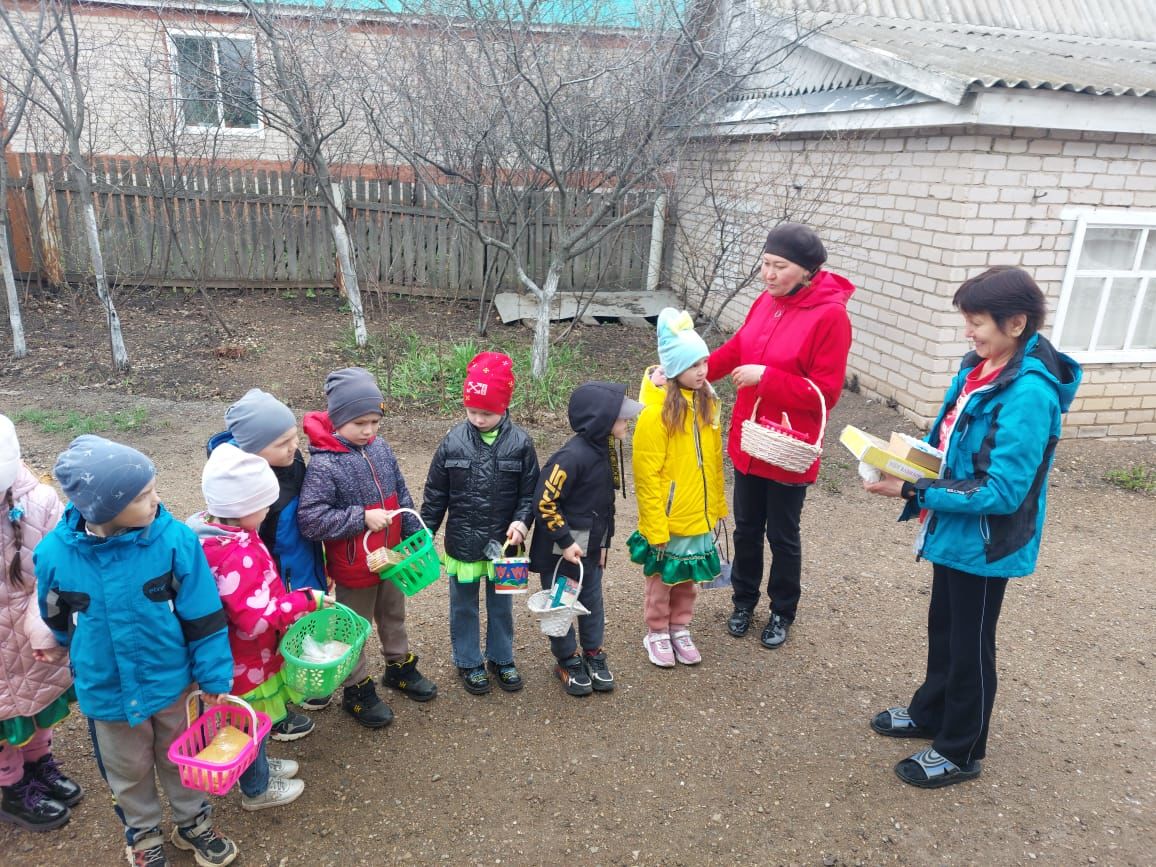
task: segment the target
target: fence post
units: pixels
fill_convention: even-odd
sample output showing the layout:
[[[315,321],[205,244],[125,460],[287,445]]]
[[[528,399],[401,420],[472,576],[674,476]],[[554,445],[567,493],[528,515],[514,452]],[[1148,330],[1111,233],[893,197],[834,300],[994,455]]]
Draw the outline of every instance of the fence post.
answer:
[[[32,182],[38,221],[37,232],[44,276],[55,287],[61,286],[64,281],[60,250],[61,244],[55,210],[55,190],[50,188],[46,174],[37,172],[32,174]]]
[[[652,224],[646,280],[646,290],[652,292],[657,290],[660,276],[663,248],[663,239],[665,223],[665,211],[667,198],[665,194],[660,194],[656,197],[652,217]]]

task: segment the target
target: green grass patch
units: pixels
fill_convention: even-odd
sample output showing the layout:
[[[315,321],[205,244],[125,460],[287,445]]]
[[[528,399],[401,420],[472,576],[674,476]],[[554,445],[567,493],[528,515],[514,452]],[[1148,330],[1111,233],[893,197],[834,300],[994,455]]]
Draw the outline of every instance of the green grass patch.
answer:
[[[1147,493],[1156,493],[1156,467],[1140,465],[1136,465],[1127,469],[1112,470],[1105,474],[1104,479],[1110,483],[1129,491]]]
[[[84,434],[96,434],[110,432],[124,432],[136,430],[144,426],[148,418],[148,411],[142,407],[126,411],[85,413],[79,411],[39,410],[33,409],[18,412],[11,417],[14,422],[31,424],[46,434],[65,433],[74,436]]]
[[[462,386],[469,361],[478,353],[485,350],[505,352],[514,362],[516,385],[511,406],[515,412],[555,411],[566,407],[571,390],[587,378],[579,374],[584,368],[580,355],[573,347],[563,344],[552,346],[545,375],[536,381],[531,375],[531,348],[508,341],[483,340],[473,337],[458,341],[440,341],[411,332],[399,332],[386,339],[371,334],[365,347],[357,348],[351,332],[343,341],[342,350],[351,361],[372,371],[387,399],[424,407],[452,415],[461,409]]]

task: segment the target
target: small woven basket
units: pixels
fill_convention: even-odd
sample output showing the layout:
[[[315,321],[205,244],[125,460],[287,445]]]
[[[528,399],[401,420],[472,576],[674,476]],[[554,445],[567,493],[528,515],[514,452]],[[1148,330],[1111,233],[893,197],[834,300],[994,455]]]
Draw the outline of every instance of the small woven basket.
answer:
[[[761,425],[756,422],[760,400],[756,399],[750,419],[744,420],[741,425],[740,448],[743,452],[757,459],[793,473],[806,473],[821,455],[823,438],[827,421],[827,409],[823,394],[811,380],[805,379],[818,396],[821,410],[821,424],[815,444]]]
[[[529,610],[538,617],[540,630],[546,635],[552,637],[562,637],[567,634],[575,615],[590,614],[589,610],[576,599],[581,592],[584,570],[579,560],[579,572],[578,589],[572,604],[555,605],[553,599],[558,578],[558,571],[562,561],[561,556],[555,566],[552,586],[531,595],[527,601]]]
[[[422,528],[392,549],[382,548],[371,551],[368,546],[371,533],[367,531],[363,538],[363,548],[366,553],[366,561],[368,568],[379,573],[380,579],[390,581],[407,596],[411,596],[435,582],[441,575],[441,563],[434,544],[434,539],[417,510],[402,507],[391,513],[391,518],[405,511],[412,514],[421,522]]]

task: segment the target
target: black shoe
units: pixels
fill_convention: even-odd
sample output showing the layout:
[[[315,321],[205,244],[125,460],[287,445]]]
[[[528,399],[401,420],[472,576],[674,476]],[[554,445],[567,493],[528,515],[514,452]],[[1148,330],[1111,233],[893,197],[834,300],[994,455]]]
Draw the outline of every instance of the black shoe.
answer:
[[[753,610],[735,607],[727,622],[727,628],[731,635],[737,637],[743,637],[749,631],[753,616]]]
[[[393,721],[393,712],[378,696],[372,679],[367,677],[356,685],[344,688],[343,692],[342,707],[362,725],[369,728],[379,728],[387,726]]]
[[[299,707],[304,710],[316,712],[327,709],[332,701],[333,695],[329,695],[306,698],[299,703]]]
[[[777,613],[772,613],[771,617],[763,631],[760,639],[763,646],[773,650],[780,647],[787,639],[792,622]]]
[[[489,678],[483,665],[472,668],[458,668],[459,675],[466,690],[473,695],[482,695],[491,692],[491,686]]]
[[[69,821],[71,814],[69,808],[60,802],[48,797],[46,787],[28,772],[30,765],[26,765],[24,777],[13,785],[0,787],[0,820],[17,825],[31,831],[48,831],[61,827]]]
[[[507,692],[516,692],[523,688],[524,682],[513,663],[501,665],[488,660],[487,668],[495,677],[500,688]]]
[[[52,754],[48,754],[34,762],[25,764],[24,771],[26,776],[30,774],[46,788],[48,797],[69,807],[76,805],[84,796],[84,792],[81,786],[61,772]]]
[[[197,864],[203,867],[223,867],[234,862],[239,852],[234,842],[217,832],[206,816],[195,825],[187,828],[174,827],[169,839],[175,847],[184,851],[191,851]]]
[[[590,695],[593,689],[591,680],[581,656],[576,654],[563,660],[558,661],[554,668],[555,675],[559,678],[568,694],[579,697]]]
[[[169,867],[170,863],[165,853],[163,837],[158,828],[153,828],[137,839],[137,842],[127,847],[128,860],[132,867]]]
[[[307,716],[290,711],[282,721],[272,726],[270,736],[274,741],[285,742],[294,741],[310,734],[315,728],[315,722]]]
[[[421,674],[417,668],[418,657],[410,652],[405,659],[388,663],[382,678],[383,685],[400,691],[408,697],[419,702],[429,701],[437,696],[437,685]]]
[[[593,653],[587,652],[584,656],[584,663],[594,691],[605,692],[613,691],[615,686],[614,677],[608,667],[605,652],[600,648]]]

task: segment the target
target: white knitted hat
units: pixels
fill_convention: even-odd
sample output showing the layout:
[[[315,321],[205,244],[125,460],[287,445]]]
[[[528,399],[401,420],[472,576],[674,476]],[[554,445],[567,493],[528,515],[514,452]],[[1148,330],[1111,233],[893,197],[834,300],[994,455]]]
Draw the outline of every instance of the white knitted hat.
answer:
[[[213,450],[202,472],[202,490],[210,515],[222,518],[240,518],[257,512],[275,503],[279,495],[279,484],[275,474],[265,459],[245,452],[230,443],[223,443]]]
[[[21,461],[21,455],[19,443],[13,423],[6,415],[0,414],[0,494],[8,490],[14,482],[19,472]]]

